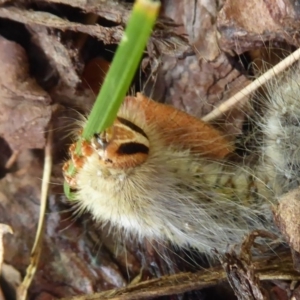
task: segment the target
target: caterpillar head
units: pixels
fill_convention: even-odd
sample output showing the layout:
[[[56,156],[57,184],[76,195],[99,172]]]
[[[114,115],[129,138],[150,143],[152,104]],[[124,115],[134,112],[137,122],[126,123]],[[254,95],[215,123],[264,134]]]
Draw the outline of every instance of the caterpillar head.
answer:
[[[122,168],[120,169],[131,168],[140,165],[147,159],[149,152],[149,141],[145,132],[139,127],[130,121],[118,116],[113,125],[103,132],[95,134],[91,141],[91,145],[98,154],[99,156],[99,163],[111,168]]]

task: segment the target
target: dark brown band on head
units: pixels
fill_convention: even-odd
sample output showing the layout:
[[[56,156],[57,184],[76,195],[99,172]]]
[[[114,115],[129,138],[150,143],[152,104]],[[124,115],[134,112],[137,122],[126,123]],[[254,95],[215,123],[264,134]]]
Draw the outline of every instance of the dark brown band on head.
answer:
[[[120,145],[117,151],[118,154],[131,155],[140,153],[147,154],[149,153],[149,149],[146,145],[139,143],[133,142],[129,142],[131,143],[124,143]]]
[[[117,117],[117,120],[124,125],[128,127],[134,131],[141,134],[142,135],[148,139],[148,138],[144,131],[139,127],[133,123],[121,117]]]

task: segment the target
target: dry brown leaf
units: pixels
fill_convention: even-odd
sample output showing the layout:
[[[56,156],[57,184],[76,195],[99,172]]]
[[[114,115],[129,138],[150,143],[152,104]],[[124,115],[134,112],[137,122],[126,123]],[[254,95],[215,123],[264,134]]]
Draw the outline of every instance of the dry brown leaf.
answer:
[[[0,58],[1,62],[0,79],[0,84],[1,88],[0,95],[0,106],[1,110],[0,119],[0,134],[7,142],[13,151],[17,151],[21,149],[32,148],[42,148],[45,143],[45,138],[44,133],[50,120],[52,112],[51,106],[48,105],[51,100],[48,94],[38,85],[34,79],[29,76],[29,67],[26,53],[23,48],[19,45],[0,36]]]
[[[99,244],[99,236],[93,240],[90,235],[95,234],[100,230],[85,221],[85,225],[75,221],[69,208],[63,205],[59,195],[55,196],[51,195],[50,199],[49,208],[46,218],[44,243],[38,271],[34,279],[33,285],[29,293],[36,296],[43,292],[56,297],[62,297],[67,295],[88,294],[116,287],[123,287],[127,282],[119,268],[110,257],[106,249]],[[42,164],[37,162],[36,158],[32,155],[30,163],[21,174],[9,174],[0,181],[0,209],[1,221],[5,222],[14,228],[14,236],[4,237],[5,261],[20,270],[23,275],[29,261],[30,251],[32,246],[36,229],[39,212],[39,203],[42,168]],[[130,265],[139,265],[135,260],[131,261],[128,255]],[[131,266],[127,271],[131,272]]]

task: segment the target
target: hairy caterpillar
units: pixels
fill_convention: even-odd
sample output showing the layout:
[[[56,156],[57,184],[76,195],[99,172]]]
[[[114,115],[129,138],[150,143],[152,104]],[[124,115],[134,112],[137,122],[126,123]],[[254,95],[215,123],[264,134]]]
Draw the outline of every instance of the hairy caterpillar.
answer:
[[[145,238],[159,241],[167,240],[180,247],[191,246],[210,256],[212,247],[224,251],[229,244],[239,243],[246,234],[255,229],[276,230],[273,221],[271,208],[281,194],[299,185],[300,143],[300,102],[296,100],[300,89],[300,76],[296,70],[291,70],[275,85],[270,85],[268,98],[264,102],[264,116],[258,118],[257,124],[264,135],[253,156],[238,163],[231,161],[232,146],[215,128],[169,106],[157,103],[139,94],[135,97],[127,97],[124,102],[112,127],[101,133],[96,133],[90,142],[82,141],[83,156],[79,157],[74,154],[74,145],[70,147],[71,158],[78,172],[71,178],[67,173],[69,162],[65,163],[63,170],[65,178],[72,188],[76,189],[76,199],[82,208],[91,212],[96,221],[112,226],[115,232],[141,240]]]

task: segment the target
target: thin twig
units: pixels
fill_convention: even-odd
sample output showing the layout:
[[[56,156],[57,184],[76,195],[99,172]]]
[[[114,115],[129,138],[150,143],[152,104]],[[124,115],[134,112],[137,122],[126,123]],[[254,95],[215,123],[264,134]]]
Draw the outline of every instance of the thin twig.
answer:
[[[53,135],[53,131],[51,127],[48,133],[47,140],[45,148],[45,156],[44,163],[43,176],[41,190],[41,200],[39,220],[38,226],[33,247],[31,252],[30,263],[27,268],[25,277],[23,281],[19,287],[17,292],[18,296],[17,300],[26,300],[27,296],[27,292],[36,272],[39,261],[40,256],[42,247],[42,243],[44,228],[44,222],[47,200],[50,179],[52,167],[52,151]]]
[[[11,155],[7,162],[6,163],[5,167],[6,169],[10,169],[17,159],[20,152],[18,151],[14,151]]]
[[[102,292],[89,295],[84,295],[61,299],[62,300],[124,300],[151,299],[158,297],[177,294],[181,294],[188,291],[199,290],[215,285],[226,280],[226,274],[222,266],[219,266],[194,273],[181,273],[145,281],[130,285],[126,287]],[[300,280],[300,274],[293,269],[293,264],[291,256],[289,252],[285,254],[279,254],[268,258],[264,257],[253,261],[252,264],[255,273],[260,280],[275,280],[279,278],[282,280]]]

